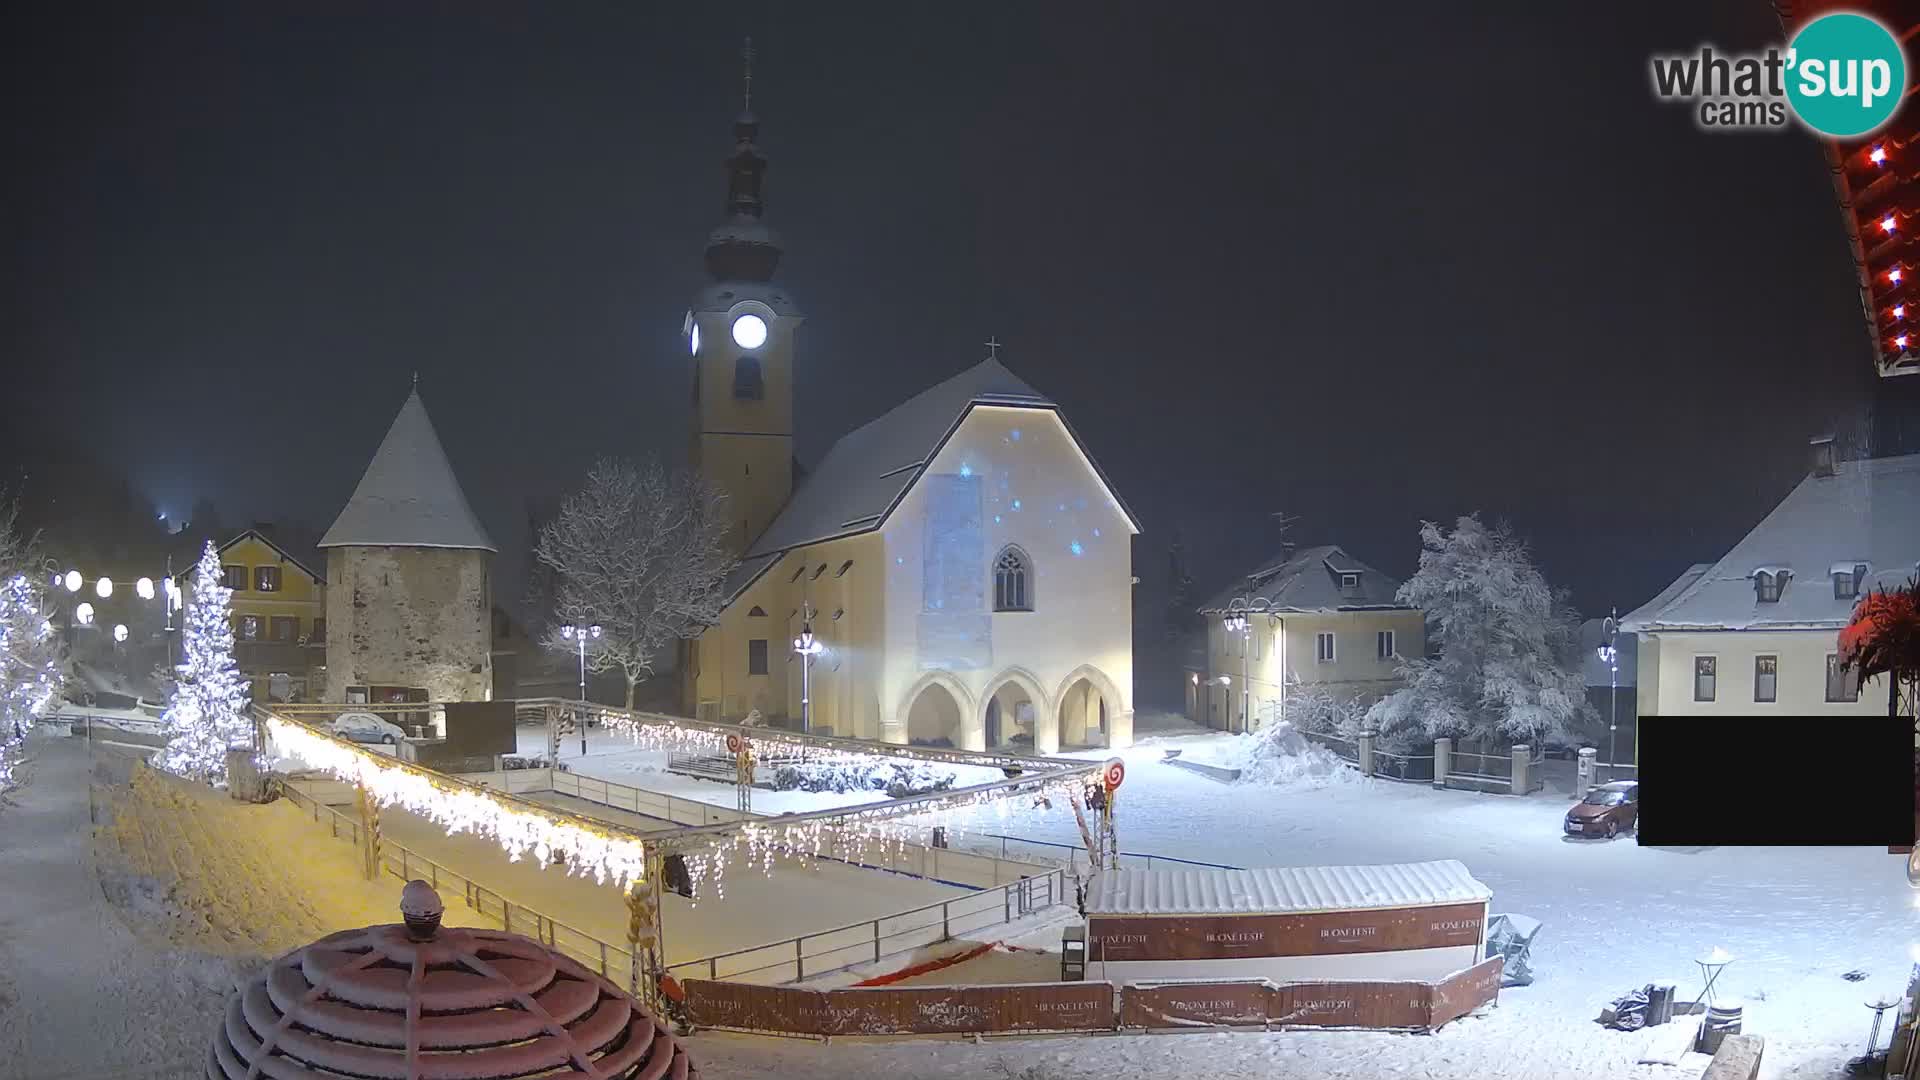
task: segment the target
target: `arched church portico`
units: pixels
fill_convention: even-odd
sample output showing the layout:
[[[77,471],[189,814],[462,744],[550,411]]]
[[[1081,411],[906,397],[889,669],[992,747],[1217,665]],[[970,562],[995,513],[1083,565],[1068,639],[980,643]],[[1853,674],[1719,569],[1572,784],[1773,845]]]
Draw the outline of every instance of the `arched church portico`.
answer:
[[[1113,680],[1093,665],[1080,665],[1063,680],[1053,698],[1055,705],[1055,746],[1038,752],[1051,753],[1063,748],[1077,749],[1132,745],[1132,712]]]
[[[960,680],[948,671],[928,671],[915,681],[901,697],[893,713],[894,719],[887,742],[936,744],[942,739],[956,748],[982,750],[981,714],[974,697]]]
[[[1029,750],[1036,748],[1055,731],[1050,700],[1045,693],[1038,678],[1024,668],[1013,667],[1004,670],[989,680],[986,691],[981,695],[981,749],[992,750],[1014,745],[1016,737],[1025,734]]]

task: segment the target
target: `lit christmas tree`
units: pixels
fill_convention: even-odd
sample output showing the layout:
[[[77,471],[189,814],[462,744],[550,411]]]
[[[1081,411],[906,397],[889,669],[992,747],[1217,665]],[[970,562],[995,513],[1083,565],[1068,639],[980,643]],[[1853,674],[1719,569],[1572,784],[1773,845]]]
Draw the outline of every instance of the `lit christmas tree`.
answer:
[[[221,563],[212,542],[208,542],[197,565],[183,628],[184,658],[164,717],[168,744],[154,759],[159,768],[193,779],[220,785],[226,778],[226,754],[229,749],[250,747],[254,729],[248,713],[248,687],[233,658],[234,637],[230,619],[231,590],[224,585]]]
[[[0,792],[12,785],[13,770],[28,734],[36,722],[55,706],[63,685],[58,640],[44,610],[40,587],[27,574],[17,573],[0,587],[0,714]]]

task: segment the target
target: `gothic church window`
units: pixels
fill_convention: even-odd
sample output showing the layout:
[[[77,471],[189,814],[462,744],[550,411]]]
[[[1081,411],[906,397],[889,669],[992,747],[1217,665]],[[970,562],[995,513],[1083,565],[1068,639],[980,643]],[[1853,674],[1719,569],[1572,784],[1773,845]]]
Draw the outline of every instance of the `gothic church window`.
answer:
[[[1011,545],[1001,550],[994,563],[994,611],[1033,611],[1032,583],[1033,573],[1030,559],[1022,549]]]

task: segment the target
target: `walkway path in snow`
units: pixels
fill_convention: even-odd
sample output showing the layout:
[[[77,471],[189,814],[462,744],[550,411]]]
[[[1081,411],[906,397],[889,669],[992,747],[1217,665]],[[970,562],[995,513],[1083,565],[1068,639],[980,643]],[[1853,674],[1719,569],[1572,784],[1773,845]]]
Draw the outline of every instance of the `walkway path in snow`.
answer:
[[[37,735],[31,740],[26,782],[0,805],[0,1077],[69,1080],[110,1076],[127,1080],[193,1075],[205,1058],[212,1016],[217,1014],[232,976],[227,966],[211,958],[146,947],[104,901],[94,856],[88,797],[89,762],[83,741]]]

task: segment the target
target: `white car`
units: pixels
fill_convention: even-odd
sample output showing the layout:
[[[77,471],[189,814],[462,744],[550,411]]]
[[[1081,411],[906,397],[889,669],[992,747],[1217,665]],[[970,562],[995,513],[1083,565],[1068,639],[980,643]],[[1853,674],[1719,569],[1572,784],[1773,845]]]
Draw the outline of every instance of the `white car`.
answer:
[[[399,726],[374,714],[365,712],[349,712],[336,717],[331,726],[334,734],[354,742],[396,745],[407,738],[406,732]]]

